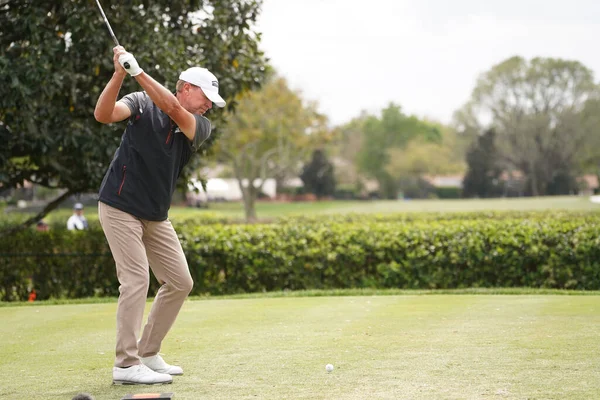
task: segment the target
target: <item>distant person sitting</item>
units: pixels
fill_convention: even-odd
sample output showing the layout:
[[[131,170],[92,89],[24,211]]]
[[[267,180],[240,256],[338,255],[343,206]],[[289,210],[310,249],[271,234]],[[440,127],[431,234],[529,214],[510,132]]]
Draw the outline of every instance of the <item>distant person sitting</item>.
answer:
[[[84,206],[80,203],[76,203],[73,208],[74,212],[72,216],[68,219],[67,224],[67,230],[84,230],[88,229],[88,224],[87,220],[83,214]]]
[[[36,226],[36,230],[39,232],[45,232],[49,230],[49,226],[48,225],[45,221],[41,220],[37,222]]]

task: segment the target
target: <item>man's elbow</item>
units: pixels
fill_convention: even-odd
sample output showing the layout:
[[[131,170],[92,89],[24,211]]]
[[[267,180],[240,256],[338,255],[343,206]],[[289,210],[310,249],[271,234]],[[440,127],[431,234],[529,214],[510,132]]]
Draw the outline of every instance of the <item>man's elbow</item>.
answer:
[[[111,122],[109,117],[98,112],[98,111],[94,111],[94,116],[97,122],[99,122],[103,124],[107,124]]]

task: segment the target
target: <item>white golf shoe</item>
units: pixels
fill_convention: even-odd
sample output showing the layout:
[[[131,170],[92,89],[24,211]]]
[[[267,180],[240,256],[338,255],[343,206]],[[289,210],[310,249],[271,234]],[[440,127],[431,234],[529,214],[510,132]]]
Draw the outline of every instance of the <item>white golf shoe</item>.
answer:
[[[143,364],[139,364],[126,368],[113,367],[113,384],[118,385],[128,385],[143,384],[147,385],[162,384],[168,384],[172,383],[172,377],[168,374],[156,372],[152,370]]]
[[[157,373],[173,375],[182,375],[183,371],[181,367],[177,366],[173,366],[166,363],[160,355],[156,354],[156,355],[148,357],[140,357],[141,362],[146,366]]]

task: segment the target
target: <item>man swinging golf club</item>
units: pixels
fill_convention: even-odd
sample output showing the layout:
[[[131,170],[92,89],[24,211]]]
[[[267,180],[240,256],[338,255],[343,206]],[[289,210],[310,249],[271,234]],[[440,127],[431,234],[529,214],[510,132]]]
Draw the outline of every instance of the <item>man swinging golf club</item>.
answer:
[[[133,55],[120,46],[113,48],[114,73],[98,99],[94,114],[97,121],[105,124],[127,120],[127,125],[120,144],[102,182],[99,193],[99,219],[115,260],[120,292],[117,309],[116,357],[113,370],[113,384],[149,384],[172,383],[172,375],[183,374],[182,368],[167,364],[159,354],[161,344],[171,327],[193,285],[186,259],[176,233],[167,216],[177,179],[193,153],[210,136],[211,124],[203,115],[214,104],[224,108],[225,102],[218,92],[218,79],[206,69],[197,67],[189,68],[181,73],[173,94],[143,71]],[[161,284],[141,336],[138,341],[149,284],[149,267]],[[131,93],[117,101],[122,82],[129,72],[145,91]]]

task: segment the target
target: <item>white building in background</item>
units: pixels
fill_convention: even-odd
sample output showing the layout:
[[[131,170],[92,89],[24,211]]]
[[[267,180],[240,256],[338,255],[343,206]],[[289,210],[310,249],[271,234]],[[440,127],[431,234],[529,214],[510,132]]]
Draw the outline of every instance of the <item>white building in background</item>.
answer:
[[[189,191],[187,197],[189,204],[198,204],[199,202],[214,201],[238,201],[242,200],[242,193],[237,179],[208,178],[206,186],[206,192],[202,187],[200,180],[192,179],[188,186]],[[266,179],[262,188],[263,193],[272,199],[276,198],[276,181],[273,179]],[[253,182],[256,188],[262,183],[259,179]],[[245,187],[248,185],[248,180],[242,182]]]
[[[449,187],[462,188],[463,184],[464,175],[460,174],[453,175],[425,175],[422,177],[432,185],[436,187]]]

